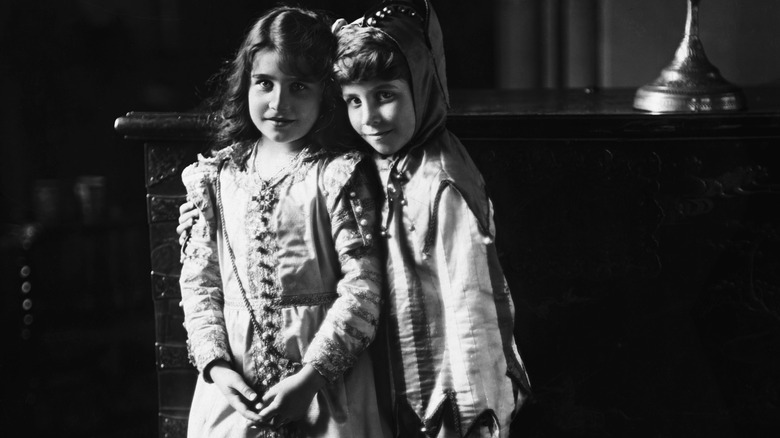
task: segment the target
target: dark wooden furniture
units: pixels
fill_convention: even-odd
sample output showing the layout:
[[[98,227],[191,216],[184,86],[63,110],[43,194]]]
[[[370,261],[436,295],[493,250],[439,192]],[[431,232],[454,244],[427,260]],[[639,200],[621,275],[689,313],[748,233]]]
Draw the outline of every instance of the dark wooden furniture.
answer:
[[[513,436],[755,436],[779,431],[780,366],[780,179],[780,89],[746,89],[749,110],[736,113],[653,115],[632,110],[633,90],[576,90],[560,92],[454,90],[449,128],[461,138],[485,176],[494,204],[498,230],[497,243],[517,308],[516,334],[535,390],[535,400],[524,408],[513,426]],[[179,174],[203,147],[209,119],[203,113],[130,113],[116,120],[116,131],[144,145],[158,357],[160,437],[183,437],[195,373],[187,363],[178,290],[179,248],[174,230],[183,193]]]

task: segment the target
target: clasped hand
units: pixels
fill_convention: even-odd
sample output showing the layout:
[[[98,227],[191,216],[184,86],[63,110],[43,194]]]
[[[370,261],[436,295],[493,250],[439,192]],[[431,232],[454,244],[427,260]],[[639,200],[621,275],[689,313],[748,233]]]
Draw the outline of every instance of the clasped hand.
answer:
[[[218,386],[230,405],[246,419],[251,426],[270,426],[276,428],[293,421],[303,418],[306,414],[316,393],[326,384],[326,380],[309,364],[305,365],[299,372],[284,379],[269,389],[259,401],[256,392],[249,387],[240,374],[230,368],[226,362],[219,362],[211,368],[210,375],[214,383]]]

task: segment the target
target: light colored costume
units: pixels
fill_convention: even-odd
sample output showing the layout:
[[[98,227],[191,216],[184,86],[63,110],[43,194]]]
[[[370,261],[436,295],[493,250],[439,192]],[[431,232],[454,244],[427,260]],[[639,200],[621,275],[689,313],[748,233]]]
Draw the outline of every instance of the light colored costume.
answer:
[[[427,1],[411,5],[406,2],[386,2],[366,14],[356,25],[376,27],[391,37],[406,57],[411,73],[416,122],[412,141],[394,156],[376,158],[386,200],[382,212],[382,234],[388,246],[387,279],[390,287],[388,336],[395,391],[395,407],[400,437],[423,433],[430,436],[508,436],[511,420],[530,393],[530,384],[514,338],[514,305],[496,252],[492,205],[487,195],[483,178],[461,143],[445,126],[448,102],[442,35],[436,15]]]
[[[366,347],[374,339],[380,311],[381,264],[374,243],[376,212],[371,190],[376,183],[358,153],[338,154],[304,149],[281,175],[270,181],[261,180],[254,172],[247,172],[245,163],[252,147],[233,146],[218,152],[214,158],[202,158],[185,169],[182,176],[189,198],[201,213],[182,251],[181,292],[191,360],[201,373],[197,382],[188,425],[188,437],[216,438],[297,436],[314,437],[383,437],[388,424],[378,410],[372,362]],[[229,362],[259,394],[309,363],[330,382],[315,397],[306,419],[280,430],[248,428],[246,420],[229,405],[217,386],[209,381],[208,368],[217,358]]]

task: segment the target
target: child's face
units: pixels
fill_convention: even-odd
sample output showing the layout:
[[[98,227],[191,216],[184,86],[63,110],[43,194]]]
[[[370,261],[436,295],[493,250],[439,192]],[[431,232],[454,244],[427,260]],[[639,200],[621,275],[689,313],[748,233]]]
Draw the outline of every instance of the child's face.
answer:
[[[389,81],[376,80],[345,84],[342,88],[342,95],[347,105],[349,118],[353,128],[374,150],[384,155],[392,155],[406,145],[411,139],[414,133],[416,123],[412,93],[407,81],[400,79]]]
[[[312,82],[286,74],[280,68],[279,56],[274,51],[264,50],[256,54],[253,61],[248,94],[248,102],[251,119],[262,135],[265,141],[271,141],[277,143],[291,143],[298,142],[302,144],[302,139],[311,129],[318,117],[323,88],[319,82]]]

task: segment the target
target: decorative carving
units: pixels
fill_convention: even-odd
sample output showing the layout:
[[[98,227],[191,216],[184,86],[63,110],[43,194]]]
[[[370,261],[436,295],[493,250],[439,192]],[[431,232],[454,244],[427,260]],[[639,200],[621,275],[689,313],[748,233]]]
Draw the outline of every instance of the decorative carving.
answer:
[[[174,276],[162,274],[153,271],[151,274],[152,290],[154,299],[180,298],[181,295],[178,276]]]
[[[152,223],[168,221],[178,221],[179,211],[179,207],[185,200],[187,196],[181,195],[147,195],[147,205],[149,216],[149,223]]]
[[[160,438],[186,438],[187,432],[187,425],[188,419],[186,416],[182,418],[167,416],[161,413],[160,417],[159,430]]]
[[[151,249],[151,266],[153,271],[172,276],[179,276],[181,269],[181,264],[179,261],[180,247],[177,241],[167,241]]]
[[[172,222],[160,222],[149,224],[150,242],[151,268],[153,272],[163,275],[174,276],[178,276],[181,270],[180,255],[180,246],[175,230],[176,223]]]
[[[776,187],[765,182],[768,177],[768,171],[762,166],[757,165],[753,166],[739,166],[716,177],[704,177],[693,174],[678,175],[676,179],[666,182],[674,191],[672,196],[668,196],[665,200],[665,223],[674,223],[683,219],[712,212],[719,201],[737,197],[744,197],[752,194],[773,192],[780,193],[780,187]],[[693,157],[691,161],[701,163],[700,159]]]
[[[158,369],[192,369],[193,367],[190,363],[188,357],[188,353],[186,345],[182,344],[178,345],[174,344],[161,344],[159,343],[156,345],[157,349],[157,365]]]
[[[187,333],[183,326],[184,318],[183,310],[180,306],[180,299],[159,299],[154,301],[155,312],[156,340],[157,343],[167,345],[181,343],[185,343],[187,339]]]
[[[181,170],[193,160],[185,160],[188,156],[187,149],[180,145],[158,144],[148,144],[146,150],[147,155],[146,160],[146,180],[147,187],[151,187],[175,175],[180,174]]]

